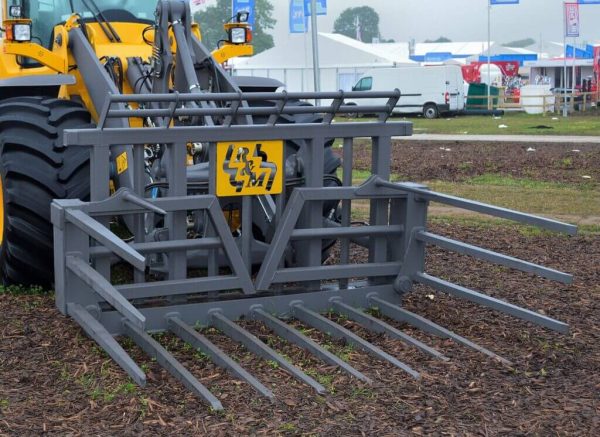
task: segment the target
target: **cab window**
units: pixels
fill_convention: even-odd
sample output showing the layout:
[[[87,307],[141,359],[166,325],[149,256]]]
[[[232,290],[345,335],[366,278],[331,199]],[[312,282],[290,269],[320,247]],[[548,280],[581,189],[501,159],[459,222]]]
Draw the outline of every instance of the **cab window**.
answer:
[[[372,85],[373,81],[372,77],[364,77],[357,83],[353,89],[353,91],[368,91],[372,89]]]

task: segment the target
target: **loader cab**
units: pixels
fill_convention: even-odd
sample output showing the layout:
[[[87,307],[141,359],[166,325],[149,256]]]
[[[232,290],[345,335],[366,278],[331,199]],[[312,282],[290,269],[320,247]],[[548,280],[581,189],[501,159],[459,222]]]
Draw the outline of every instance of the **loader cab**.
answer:
[[[10,19],[31,19],[31,41],[51,50],[52,46],[54,26],[64,22],[74,13],[79,14],[85,22],[94,21],[94,16],[100,11],[107,21],[118,22],[132,22],[154,24],[154,15],[157,2],[145,0],[96,0],[92,2],[83,0],[8,0],[5,18]],[[97,6],[98,10],[89,10]]]

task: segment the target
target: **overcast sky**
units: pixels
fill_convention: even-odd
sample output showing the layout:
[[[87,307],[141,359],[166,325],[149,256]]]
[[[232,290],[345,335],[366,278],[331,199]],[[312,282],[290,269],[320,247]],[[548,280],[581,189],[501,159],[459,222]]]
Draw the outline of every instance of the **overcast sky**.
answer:
[[[399,41],[407,41],[414,37],[419,43],[426,39],[435,39],[443,35],[455,41],[487,41],[487,0],[328,0],[329,16],[319,18],[319,31],[332,32],[334,21],[345,8],[357,6],[369,5],[377,11],[381,19],[380,28],[382,37]],[[492,10],[492,40],[503,43],[529,37],[539,42],[540,36],[545,41],[562,41],[563,30],[563,0],[521,0],[521,5],[510,5],[494,6]],[[581,41],[600,40],[600,4],[598,5],[581,5]],[[277,24],[274,34],[277,44],[285,43],[287,38],[292,37],[288,33],[288,16],[289,0],[270,0],[275,8],[275,16]]]

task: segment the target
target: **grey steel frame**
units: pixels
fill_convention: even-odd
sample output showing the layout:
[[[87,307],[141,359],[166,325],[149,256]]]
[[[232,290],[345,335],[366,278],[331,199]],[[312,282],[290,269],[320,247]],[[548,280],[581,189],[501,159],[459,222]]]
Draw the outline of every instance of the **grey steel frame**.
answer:
[[[217,364],[242,379],[267,398],[274,399],[273,393],[192,327],[211,325],[259,356],[276,362],[293,376],[322,394],[326,388],[234,322],[241,318],[260,320],[277,334],[368,384],[372,380],[282,320],[290,317],[351,344],[419,379],[419,372],[320,313],[331,310],[348,317],[373,332],[384,333],[443,361],[448,357],[363,310],[376,307],[387,317],[455,341],[507,364],[511,362],[426,319],[402,308],[402,295],[412,290],[413,283],[419,283],[563,333],[569,330],[564,323],[431,276],[425,272],[425,251],[428,244],[566,283],[572,281],[570,275],[427,232],[427,210],[430,200],[571,234],[577,232],[575,226],[433,192],[418,184],[390,182],[391,137],[412,134],[411,123],[386,121],[400,94],[396,92],[376,96],[390,99],[384,107],[353,107],[353,112],[380,112],[379,121],[363,123],[332,123],[333,117],[325,116],[322,123],[290,125],[269,124],[147,128],[113,128],[101,122],[96,129],[65,131],[64,140],[66,146],[91,146],[92,201],[56,200],[51,207],[55,238],[56,304],[60,311],[74,318],[93,339],[140,385],[147,383],[144,374],[114,338],[126,334],[181,382],[217,410],[223,405],[147,332],[170,331],[206,354]],[[305,187],[295,188],[289,199],[285,193],[275,197],[274,233],[269,242],[263,264],[253,280],[249,261],[250,235],[234,240],[220,208],[213,176],[208,195],[187,196],[186,174],[186,142],[210,143],[211,174],[216,174],[215,143],[219,141],[242,141],[251,140],[306,140]],[[298,108],[285,107],[290,94],[270,94],[255,98],[283,102],[270,108],[243,108],[237,104],[209,110],[205,108],[179,109],[181,101],[243,101],[254,97],[242,94],[206,95],[111,96],[101,119],[137,117],[217,116],[233,119],[239,115],[294,113]],[[110,149],[122,144],[133,144],[134,175],[143,174],[144,143],[165,143],[170,158],[168,198],[144,199],[144,178],[135,177],[133,189],[123,188],[108,196]],[[323,187],[323,158],[326,139],[339,138],[343,143],[343,187]],[[354,138],[372,138],[372,177],[360,186],[352,186]],[[204,238],[187,239],[187,212],[193,210],[207,212],[213,232]],[[105,227],[108,217],[131,217],[137,225],[134,242],[128,245]],[[137,271],[131,284],[112,286],[106,256],[117,257]],[[188,278],[187,252],[200,249],[209,251],[211,258],[205,277]],[[142,223],[147,215],[164,215],[169,237],[164,241],[148,241]],[[147,279],[148,255],[160,253],[168,258],[167,280],[152,282]],[[174,102],[171,115],[156,109],[123,110],[110,108],[125,102],[150,102],[158,100]],[[340,259],[338,265],[322,265],[322,240],[340,240]],[[355,226],[352,222],[352,202],[370,201],[369,226]],[[322,203],[333,200],[341,201],[341,223],[323,223]],[[344,93],[336,93],[330,109],[312,108],[313,113],[335,114],[344,110]],[[242,230],[253,221],[255,198],[246,198],[242,213]],[[352,244],[364,245],[368,252],[368,261],[360,265],[351,262]],[[217,269],[216,257],[227,258],[230,272]]]

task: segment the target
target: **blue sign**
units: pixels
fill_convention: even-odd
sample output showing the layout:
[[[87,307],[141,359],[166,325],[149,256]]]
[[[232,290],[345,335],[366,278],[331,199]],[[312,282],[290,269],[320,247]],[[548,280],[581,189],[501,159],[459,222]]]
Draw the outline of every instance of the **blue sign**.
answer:
[[[600,4],[600,0],[578,0],[578,3],[581,4]]]
[[[519,4],[520,0],[490,0],[490,4],[493,5],[516,4]]]
[[[249,12],[248,24],[253,27],[255,22],[255,0],[232,0],[232,15],[234,16],[241,12]]]
[[[305,0],[290,0],[289,23],[290,33],[306,33],[308,30],[308,21],[305,14]]]
[[[327,0],[316,0],[317,14],[317,16],[323,16],[327,15]],[[305,0],[305,16],[310,17],[311,15],[311,0]]]

